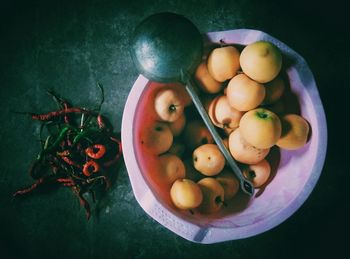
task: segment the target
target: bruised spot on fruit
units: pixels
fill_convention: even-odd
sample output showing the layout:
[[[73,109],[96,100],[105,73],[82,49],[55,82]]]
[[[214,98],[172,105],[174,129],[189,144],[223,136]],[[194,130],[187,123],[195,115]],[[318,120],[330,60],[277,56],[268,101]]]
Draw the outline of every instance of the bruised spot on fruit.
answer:
[[[145,141],[141,140],[141,144],[144,144],[144,142]]]
[[[250,178],[252,178],[252,179],[256,177],[256,173],[252,170],[251,169],[248,173]]]
[[[197,156],[196,156],[193,158],[194,162],[197,162],[198,160]]]
[[[208,156],[208,160],[211,160],[211,158],[212,157]]]
[[[171,112],[171,113],[176,111],[176,105],[173,104],[169,106],[169,112]]]
[[[203,144],[208,144],[208,139],[205,137],[201,139],[200,143]]]

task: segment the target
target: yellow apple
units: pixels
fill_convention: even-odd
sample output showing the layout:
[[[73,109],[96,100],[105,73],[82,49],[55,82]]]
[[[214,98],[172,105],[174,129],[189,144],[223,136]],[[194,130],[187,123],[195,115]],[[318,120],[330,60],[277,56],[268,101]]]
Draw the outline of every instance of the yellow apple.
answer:
[[[155,124],[150,127],[145,128],[141,133],[141,137],[140,140],[141,144],[145,146],[151,153],[158,155],[165,152],[169,150],[173,142],[173,136],[171,131],[169,127],[166,123],[160,122],[156,122]]]
[[[277,146],[284,149],[290,150],[294,150],[300,148],[306,144],[309,132],[309,125],[307,121],[302,117],[298,115],[294,114],[288,114],[283,116],[281,120],[282,124],[282,133],[281,137],[277,142]]]
[[[220,174],[216,176],[216,180],[221,184],[224,190],[224,197],[225,201],[227,201],[233,198],[237,193],[239,189],[239,182],[233,173],[228,170],[229,169],[224,169]]]
[[[183,113],[184,109],[184,103],[183,101],[177,92],[173,89],[160,89],[156,96],[154,100],[155,110],[157,114],[161,120],[169,122],[173,122],[177,120]]]
[[[186,118],[184,112],[178,119],[173,122],[169,123],[169,127],[173,134],[173,136],[179,136],[183,130],[185,126],[186,122]]]
[[[214,108],[213,112],[214,114],[212,115],[214,120],[222,127],[220,128],[234,129],[238,127],[239,126],[239,122],[244,113],[244,112],[240,111],[236,109],[231,106],[228,100],[228,97],[224,95],[220,95],[213,100]]]
[[[224,200],[224,190],[220,183],[215,179],[214,178],[206,177],[199,181],[198,184],[202,192],[203,196],[203,198],[202,202],[198,208],[198,210],[202,213],[207,214],[214,213],[218,211],[219,211],[223,204]]]
[[[197,207],[201,204],[203,197],[201,189],[198,184],[188,179],[177,179],[173,184],[170,191],[170,195],[171,199],[175,206],[179,208],[184,210],[189,209],[193,209]]]
[[[205,92],[207,93],[214,94],[220,92],[222,88],[222,84],[214,79],[210,74],[207,67],[207,63],[206,62],[202,62],[197,68],[195,74],[195,78],[197,82],[199,87]]]
[[[262,185],[266,183],[270,175],[271,169],[270,165],[265,159],[254,165],[249,165],[249,166],[242,170],[245,178],[251,181],[252,184],[257,188],[261,187]]]
[[[265,84],[265,97],[263,102],[264,106],[266,104],[270,104],[276,102],[282,95],[284,91],[285,87],[283,79],[282,80],[281,76],[277,76],[276,78],[269,82]]]
[[[270,81],[274,79],[279,73],[281,69],[282,65],[282,57],[281,52],[277,46],[270,42],[264,41],[260,41],[250,44],[244,48],[240,56],[240,65],[244,73],[251,78],[256,81],[260,83],[265,83]]]
[[[235,47],[231,46],[224,46],[226,47],[215,48],[209,55],[207,65],[208,70],[210,74],[215,80],[219,82],[223,82],[235,76],[240,67],[239,60],[240,53]]]
[[[214,143],[214,140],[211,134],[205,125],[203,121],[199,120],[194,120],[192,121],[191,121],[185,126],[184,135],[185,142],[187,146],[188,147],[193,150],[194,149],[199,146],[203,144]]]
[[[260,149],[264,149],[269,148],[276,144],[279,139],[281,135],[281,122],[278,116],[274,113],[266,109],[262,108],[251,110],[244,114],[240,121],[240,132],[242,137],[250,144]]]
[[[226,160],[216,144],[206,144],[200,146],[194,150],[193,155],[193,161],[195,169],[207,176],[212,176],[216,175],[221,172],[225,165]]]
[[[241,136],[241,132],[240,128],[238,128],[230,134],[229,139],[229,150],[234,159],[238,161],[239,162],[247,164],[256,164],[267,156],[270,150],[270,148],[264,149],[260,149],[253,146],[246,142]]]
[[[226,94],[228,101],[231,106],[237,110],[242,111],[247,111],[255,108],[261,104],[265,97],[265,87],[261,84],[251,79],[245,74],[239,74],[231,79],[227,87]]]
[[[158,180],[165,185],[170,187],[175,181],[175,180],[185,178],[185,168],[184,164],[180,158],[175,155],[171,154],[166,154],[159,156],[158,160],[159,164],[159,176],[158,174],[159,179]]]

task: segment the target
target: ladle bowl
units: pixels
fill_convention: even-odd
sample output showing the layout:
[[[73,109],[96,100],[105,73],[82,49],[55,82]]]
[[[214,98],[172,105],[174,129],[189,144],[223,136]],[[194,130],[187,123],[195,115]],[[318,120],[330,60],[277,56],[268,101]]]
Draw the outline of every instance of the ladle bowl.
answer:
[[[144,75],[151,80],[164,83],[172,82],[176,82],[184,84],[189,95],[218,147],[224,156],[228,164],[239,181],[241,189],[247,194],[251,196],[254,192],[254,188],[251,182],[244,178],[243,174],[226,147],[203,106],[192,84],[192,79],[193,73],[199,64],[202,58],[203,43],[201,35],[196,27],[185,16],[167,12],[152,15],[141,22],[136,28],[132,40],[131,47],[131,54],[134,62],[140,73]]]

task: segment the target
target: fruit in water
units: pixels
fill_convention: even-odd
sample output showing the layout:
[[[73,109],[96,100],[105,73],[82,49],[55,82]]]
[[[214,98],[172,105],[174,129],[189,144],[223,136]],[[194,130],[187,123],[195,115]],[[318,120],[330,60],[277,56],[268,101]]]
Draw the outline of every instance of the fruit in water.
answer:
[[[188,159],[184,161],[185,168],[186,174],[185,178],[188,179],[192,180],[192,181],[196,182],[204,178],[204,175],[202,174],[194,168],[192,159]]]
[[[216,144],[206,144],[200,146],[194,150],[193,155],[193,163],[196,170],[207,176],[213,176],[218,174],[221,172],[225,165],[225,159],[223,155]]]
[[[219,82],[223,82],[235,76],[240,67],[239,60],[240,53],[235,47],[231,46],[224,46],[226,47],[215,48],[209,55],[207,65],[208,70],[210,74],[215,80]]]
[[[173,142],[173,143],[169,150],[168,149],[168,153],[175,155],[179,157],[182,157],[185,151],[185,145],[183,143],[177,142]]]
[[[161,120],[169,122],[173,122],[177,120],[183,113],[184,109],[184,104],[181,98],[174,89],[161,89],[157,94],[154,101],[155,106],[155,110],[157,114]]]
[[[309,132],[309,125],[307,121],[302,117],[298,115],[294,114],[287,114],[281,118],[282,126],[282,133],[280,138],[277,142],[277,146],[284,149],[290,150],[294,150],[300,148],[306,144]]]
[[[184,137],[186,145],[191,149],[193,149],[201,145],[210,143],[214,143],[214,140],[211,134],[205,125],[203,121],[199,120],[193,120],[195,121],[191,121],[186,125],[184,133]]]
[[[202,213],[208,214],[213,213],[219,211],[223,204],[224,200],[224,189],[221,185],[216,179],[208,177],[206,177],[199,181],[198,184],[202,192],[203,196],[203,198],[202,202],[198,208],[198,210]]]
[[[222,186],[224,190],[224,197],[225,201],[227,201],[233,198],[237,193],[239,189],[239,183],[237,179],[234,175],[233,173],[226,169],[227,170],[224,169],[216,178],[216,179]]]
[[[160,182],[164,183],[170,187],[176,179],[184,178],[185,176],[185,168],[184,164],[180,158],[175,155],[171,154],[165,154],[158,157],[160,166],[159,171],[159,175],[158,175]]]
[[[265,87],[261,84],[251,79],[245,74],[239,74],[231,79],[228,85],[226,93],[228,101],[231,106],[237,110],[242,111],[247,111],[255,108],[262,103],[265,97]]]
[[[165,152],[168,151],[171,146],[173,142],[173,136],[171,131],[169,127],[166,123],[160,122],[156,122],[152,127],[144,129],[141,133],[141,144],[145,146],[150,152],[157,155]]]
[[[181,209],[192,209],[197,207],[201,204],[203,197],[201,189],[198,184],[188,179],[177,179],[173,184],[170,191],[170,195],[171,199],[175,206]]]
[[[173,122],[169,123],[169,127],[173,134],[173,136],[177,136],[180,135],[184,128],[186,123],[186,118],[184,112],[178,119]]]
[[[264,149],[269,148],[276,144],[279,139],[281,135],[281,123],[279,117],[274,113],[266,109],[262,108],[251,110],[244,114],[240,121],[240,132],[242,137],[250,144],[260,149]]]
[[[270,81],[274,79],[279,73],[281,69],[282,65],[282,56],[280,50],[273,44],[269,42],[265,41],[259,41],[248,45],[244,48],[240,56],[240,64],[242,69],[245,74],[254,80],[261,83],[265,83]]]

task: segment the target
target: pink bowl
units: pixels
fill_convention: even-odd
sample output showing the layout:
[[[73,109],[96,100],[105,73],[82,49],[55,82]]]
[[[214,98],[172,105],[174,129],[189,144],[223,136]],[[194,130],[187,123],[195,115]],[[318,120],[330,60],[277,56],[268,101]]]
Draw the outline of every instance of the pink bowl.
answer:
[[[280,48],[284,57],[286,75],[290,85],[291,92],[298,104],[298,111],[311,125],[312,133],[307,145],[295,151],[289,151],[281,150],[271,155],[277,157],[275,167],[275,174],[272,181],[262,190],[256,190],[255,196],[249,200],[244,194],[240,194],[229,203],[220,213],[213,216],[206,216],[181,212],[172,206],[167,194],[157,188],[152,178],[152,172],[158,169],[156,157],[143,151],[138,141],[138,134],[156,120],[150,107],[154,93],[165,84],[152,82],[140,75],[134,84],[128,98],[124,111],[122,123],[122,139],[124,150],[124,158],[135,197],[140,205],[151,217],[170,230],[188,240],[200,243],[213,243],[249,237],[266,231],[278,225],[292,215],[305,201],[313,189],[321,173],[325,158],[327,146],[327,127],[324,111],[312,73],[302,57],[283,43],[261,31],[241,29],[209,33],[205,35],[206,47],[223,40],[227,44],[246,45],[259,40],[266,40],[272,42]],[[182,85],[174,84],[167,84],[168,87],[175,87],[181,90]]]

